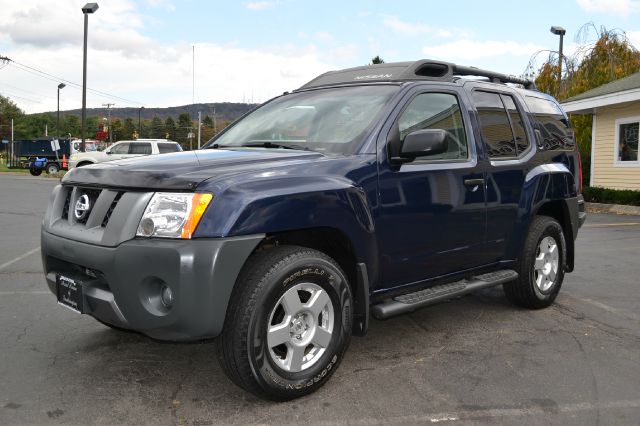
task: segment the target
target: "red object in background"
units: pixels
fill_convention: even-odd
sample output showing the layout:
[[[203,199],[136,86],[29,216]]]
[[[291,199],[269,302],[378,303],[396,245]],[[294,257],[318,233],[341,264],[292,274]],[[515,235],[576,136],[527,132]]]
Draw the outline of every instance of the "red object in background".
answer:
[[[102,131],[98,131],[97,133],[96,131],[96,136],[95,138],[100,141],[105,141],[108,137],[108,132]]]

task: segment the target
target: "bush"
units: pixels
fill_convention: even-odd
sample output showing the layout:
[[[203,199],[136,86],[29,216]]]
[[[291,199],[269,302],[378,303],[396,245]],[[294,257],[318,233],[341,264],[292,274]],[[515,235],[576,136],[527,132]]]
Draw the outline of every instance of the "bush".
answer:
[[[640,191],[634,190],[620,190],[597,187],[583,187],[583,194],[585,201],[589,202],[629,205],[640,206]]]

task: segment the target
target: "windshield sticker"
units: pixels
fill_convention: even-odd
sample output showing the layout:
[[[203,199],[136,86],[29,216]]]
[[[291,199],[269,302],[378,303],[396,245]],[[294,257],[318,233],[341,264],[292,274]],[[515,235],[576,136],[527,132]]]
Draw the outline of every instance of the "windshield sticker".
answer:
[[[391,78],[392,76],[392,74],[380,74],[376,75],[368,75],[358,76],[353,79],[355,80],[373,79],[386,78]]]

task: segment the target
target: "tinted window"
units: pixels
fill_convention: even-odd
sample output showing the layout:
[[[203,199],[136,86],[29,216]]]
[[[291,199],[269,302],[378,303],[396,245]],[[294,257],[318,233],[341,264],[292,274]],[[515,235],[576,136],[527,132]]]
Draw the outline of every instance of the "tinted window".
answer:
[[[150,143],[134,143],[130,144],[130,149],[129,154],[148,155],[152,154],[152,148]]]
[[[508,112],[516,143],[517,155],[519,155],[529,147],[529,142],[527,138],[525,129],[522,117],[518,110],[512,97],[508,95],[501,95],[504,104]]]
[[[415,97],[401,115],[398,122],[400,137],[403,142],[406,135],[416,130],[431,129],[442,129],[448,131],[450,137],[448,143],[448,149],[446,153],[425,157],[424,160],[459,159],[468,159],[468,151],[466,137],[458,100],[454,95],[437,93],[425,93]]]
[[[565,114],[556,103],[550,100],[542,98],[528,96],[524,99],[530,111],[538,123],[538,128],[542,140],[540,142],[542,148],[550,150],[573,150],[575,146],[573,131]]]
[[[117,144],[112,147],[110,151],[113,154],[128,154],[129,152],[129,143],[120,143],[122,144]]]
[[[173,143],[159,143],[157,144],[158,148],[160,154],[165,153],[177,152],[181,151],[181,147],[177,144]]]
[[[481,128],[481,132],[489,153],[489,156],[493,158],[516,157],[517,151],[509,119],[499,94],[480,91],[473,91],[472,96],[479,116]]]

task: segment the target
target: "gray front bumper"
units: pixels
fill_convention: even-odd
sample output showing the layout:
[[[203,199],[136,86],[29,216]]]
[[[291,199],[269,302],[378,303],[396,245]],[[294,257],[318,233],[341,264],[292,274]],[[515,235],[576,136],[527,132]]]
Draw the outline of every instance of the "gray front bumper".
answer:
[[[106,247],[76,241],[41,231],[41,245],[43,264],[48,286],[56,294],[56,273],[83,281],[84,307],[83,311],[106,323],[123,328],[141,332],[151,337],[164,340],[192,340],[217,336],[222,330],[228,302],[238,275],[245,261],[265,235],[255,235],[229,238],[182,240],[138,239],[129,240],[115,247]],[[163,283],[170,287],[174,295],[174,304],[167,310],[159,301],[159,289]]]

